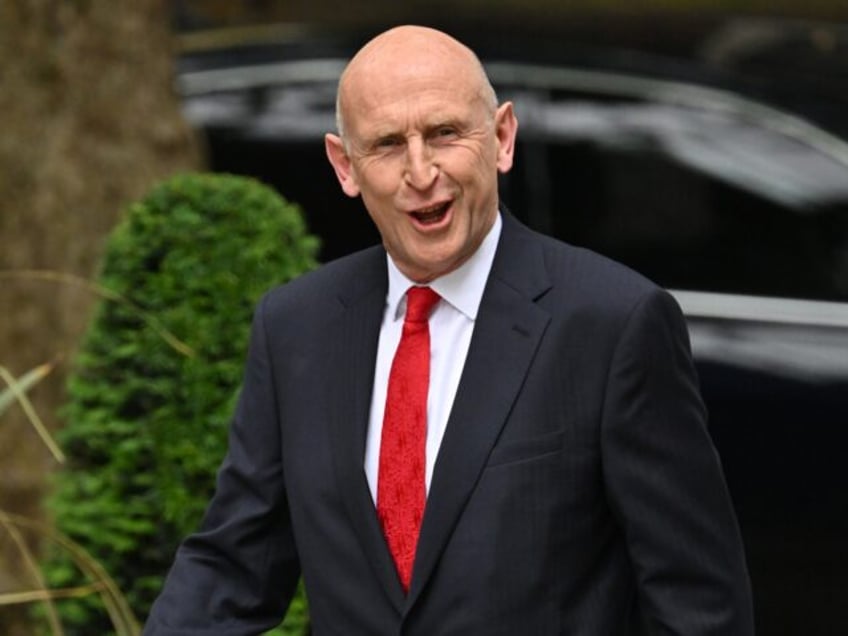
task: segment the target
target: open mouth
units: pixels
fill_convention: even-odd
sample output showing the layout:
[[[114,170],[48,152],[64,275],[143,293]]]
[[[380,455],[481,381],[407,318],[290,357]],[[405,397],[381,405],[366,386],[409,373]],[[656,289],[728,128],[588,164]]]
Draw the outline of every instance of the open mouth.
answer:
[[[450,206],[450,202],[446,202],[440,204],[417,210],[410,213],[413,218],[419,223],[423,225],[431,225],[439,223],[446,215]]]

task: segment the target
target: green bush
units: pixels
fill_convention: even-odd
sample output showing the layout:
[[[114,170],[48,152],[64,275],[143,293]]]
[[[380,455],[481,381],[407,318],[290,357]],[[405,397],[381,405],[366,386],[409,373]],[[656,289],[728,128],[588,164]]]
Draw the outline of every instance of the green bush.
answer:
[[[131,208],[108,241],[99,284],[123,297],[101,303],[88,330],[69,383],[64,429],[59,437],[69,462],[57,476],[50,506],[58,529],[85,547],[116,580],[139,617],[146,616],[181,538],[196,527],[213,490],[215,473],[226,449],[226,431],[242,374],[252,311],[262,292],[313,267],[318,240],[307,234],[299,209],[253,179],[225,175],[184,175],[168,180]],[[92,598],[61,602],[59,606],[67,635],[109,634],[109,621]],[[49,555],[44,569],[51,587],[80,585],[80,575],[61,554]],[[300,617],[280,633],[301,634],[305,623],[302,595],[288,615]],[[190,348],[192,353],[182,352],[164,337],[171,333]]]

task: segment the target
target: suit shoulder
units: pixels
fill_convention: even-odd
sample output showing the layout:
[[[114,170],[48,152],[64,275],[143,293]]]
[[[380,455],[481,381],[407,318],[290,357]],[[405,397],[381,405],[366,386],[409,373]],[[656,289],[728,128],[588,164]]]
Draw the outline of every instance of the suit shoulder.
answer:
[[[261,305],[268,314],[275,315],[282,311],[291,315],[294,311],[309,316],[330,312],[338,303],[340,298],[351,297],[364,293],[375,286],[384,285],[386,277],[385,252],[381,246],[374,246],[327,263],[267,292],[261,301]]]
[[[594,251],[525,228],[532,240],[538,241],[542,251],[547,270],[555,285],[563,286],[573,294],[590,297],[601,296],[609,303],[617,301],[626,302],[655,293],[661,289],[656,283],[626,265]]]
[[[572,328],[589,326],[595,334],[610,334],[609,344],[618,341],[618,336],[628,325],[643,324],[655,330],[662,324],[661,331],[671,330],[685,337],[685,318],[676,300],[669,292],[638,272],[614,260],[585,248],[575,246],[544,235],[538,235],[551,284],[545,297],[539,300],[540,304],[549,310],[555,321]]]

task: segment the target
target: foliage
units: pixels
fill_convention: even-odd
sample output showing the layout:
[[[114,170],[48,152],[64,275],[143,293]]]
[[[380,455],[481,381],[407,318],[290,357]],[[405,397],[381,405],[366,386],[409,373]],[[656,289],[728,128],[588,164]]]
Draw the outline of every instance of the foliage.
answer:
[[[164,182],[130,210],[108,241],[99,283],[129,302],[101,302],[87,333],[68,386],[66,425],[59,437],[68,458],[67,467],[58,474],[50,504],[58,529],[87,548],[115,579],[137,615],[146,616],[180,539],[196,527],[213,489],[215,472],[225,452],[227,424],[240,382],[252,310],[262,292],[313,267],[317,241],[306,233],[300,211],[263,185],[246,178],[222,175],[183,175]],[[107,634],[109,625],[90,603],[76,600],[59,606],[68,635]],[[72,585],[77,572],[67,559],[57,555],[48,560],[46,571],[51,587]],[[188,353],[172,346],[143,316],[154,316],[157,323],[191,349]]]

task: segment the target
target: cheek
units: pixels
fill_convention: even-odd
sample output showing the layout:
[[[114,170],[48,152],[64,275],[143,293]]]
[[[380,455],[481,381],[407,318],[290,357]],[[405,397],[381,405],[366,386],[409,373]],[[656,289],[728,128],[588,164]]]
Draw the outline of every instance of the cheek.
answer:
[[[380,196],[370,191],[362,190],[362,201],[367,211],[370,218],[377,228],[380,234],[384,237],[396,235],[399,229],[398,218],[390,196]]]
[[[390,197],[396,191],[401,180],[402,172],[392,162],[383,161],[381,162],[370,162],[360,167],[356,175],[358,185],[364,196],[369,195],[373,199]]]
[[[450,171],[456,179],[467,184],[483,186],[492,181],[492,175],[496,174],[497,168],[496,164],[497,155],[490,147],[476,146],[459,148],[446,159],[445,163],[446,171]]]

